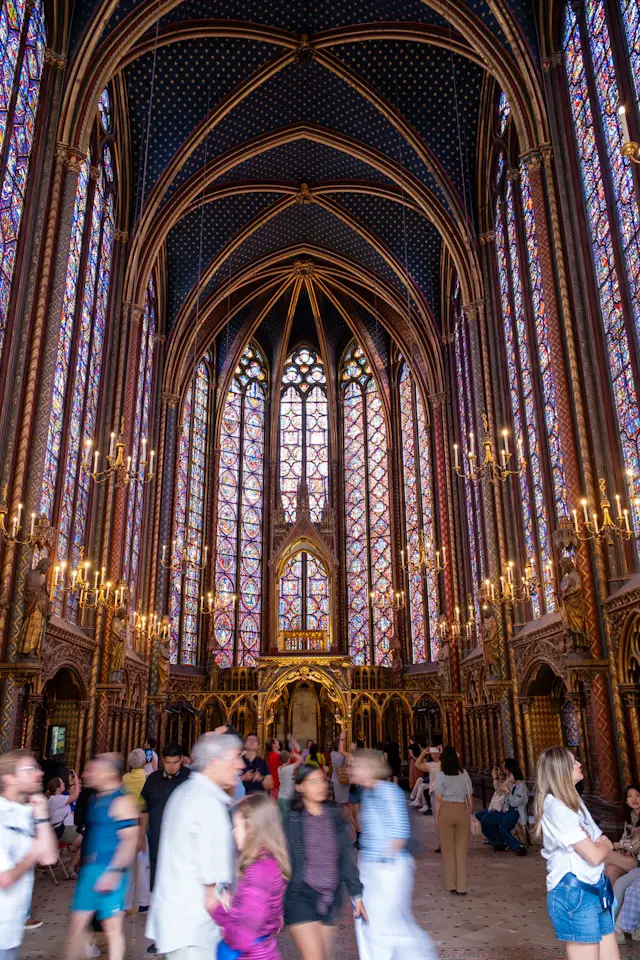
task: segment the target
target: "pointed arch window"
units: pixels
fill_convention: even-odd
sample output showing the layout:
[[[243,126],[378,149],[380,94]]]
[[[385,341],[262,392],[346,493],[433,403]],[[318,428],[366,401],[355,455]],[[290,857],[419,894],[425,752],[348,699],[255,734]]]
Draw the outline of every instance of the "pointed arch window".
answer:
[[[254,666],[260,654],[261,643],[265,428],[265,415],[267,396],[267,366],[261,351],[252,343],[245,347],[234,373],[224,406],[221,429],[217,498],[217,529],[215,571],[215,595],[217,606],[214,615],[216,647],[215,660],[219,667]]]
[[[471,353],[469,346],[469,332],[458,303],[456,305],[458,313],[454,329],[454,345],[456,376],[456,392],[458,419],[461,438],[468,438],[471,433],[478,435],[472,384]],[[482,544],[482,494],[480,486],[472,484],[470,480],[464,479],[464,498],[468,545],[469,549],[469,570],[467,574],[467,594],[473,597],[476,620],[479,624],[481,616],[478,586],[484,578],[484,562]],[[461,454],[465,474],[469,474],[468,450],[467,443],[461,443]]]
[[[175,568],[172,574],[169,605],[172,628],[170,647],[170,662],[197,666],[202,573],[205,557],[204,539],[207,447],[211,382],[211,362],[208,356],[201,360],[187,389],[183,403],[178,455],[173,527],[172,564]]]
[[[46,42],[46,27],[42,0],[36,0],[31,7],[23,0],[1,0],[0,13],[0,59],[2,66],[0,73],[0,358],[3,351],[20,229],[28,181],[30,159],[33,145]]]
[[[413,662],[418,663],[437,659],[439,648],[438,619],[438,595],[437,574],[422,568],[421,561],[425,556],[430,563],[435,562],[435,522],[432,462],[429,431],[424,403],[406,362],[402,361],[399,374],[400,415],[403,483],[404,489],[405,543],[408,584],[408,621]]]
[[[280,634],[291,631],[311,630],[329,632],[329,577],[323,561],[312,553],[301,551],[288,559],[285,563],[280,576],[279,587],[279,608],[278,625]]]
[[[286,522],[293,523],[296,518],[300,484],[305,483],[309,501],[309,514],[312,522],[319,523],[328,500],[328,414],[325,370],[320,356],[311,347],[303,346],[292,352],[287,359],[283,375],[280,405],[280,498]]]
[[[393,631],[393,585],[390,518],[388,443],[383,403],[377,383],[361,347],[355,343],[348,350],[342,363],[341,382],[343,401],[343,421],[347,602],[347,623],[349,652],[357,666],[370,664],[390,666]]]
[[[154,280],[152,275],[148,283],[142,320],[136,389],[135,412],[132,435],[132,463],[139,463],[143,453],[148,457],[151,448],[150,439],[150,417],[153,382],[153,366],[154,348],[157,326],[157,304]],[[135,480],[129,483],[123,569],[123,578],[129,584],[131,602],[135,607],[141,547],[141,538],[144,506],[145,486],[141,480]]]
[[[622,156],[623,132],[618,112],[620,100],[605,4],[600,0],[587,0],[580,15],[567,3],[565,15],[564,44],[565,68],[591,246],[592,259],[609,370],[624,467],[635,478],[640,477],[640,408],[631,357],[631,341],[635,337],[637,347],[640,340],[640,215],[630,160]],[[637,95],[639,55],[637,49],[638,11],[628,1],[622,7]],[[633,514],[636,533],[640,533],[640,512],[634,507]],[[629,495],[637,496],[637,480],[630,483]],[[620,249],[622,256],[618,258],[616,247]]]

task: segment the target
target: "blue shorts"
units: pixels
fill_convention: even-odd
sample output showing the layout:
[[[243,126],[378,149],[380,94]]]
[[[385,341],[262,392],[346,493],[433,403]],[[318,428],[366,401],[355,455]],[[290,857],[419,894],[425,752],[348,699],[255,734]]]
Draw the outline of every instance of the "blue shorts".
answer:
[[[120,875],[122,878],[115,890],[107,892],[98,892],[94,888],[99,877],[104,873],[105,869],[103,865],[90,864],[81,867],[75,890],[71,907],[73,911],[88,912],[94,914],[98,920],[105,920],[125,910],[125,902],[129,878],[129,871]]]
[[[599,943],[605,936],[614,932],[614,923],[611,910],[602,908],[599,896],[582,888],[568,885],[563,878],[554,888],[547,893],[547,909],[557,938],[561,941],[580,943]]]

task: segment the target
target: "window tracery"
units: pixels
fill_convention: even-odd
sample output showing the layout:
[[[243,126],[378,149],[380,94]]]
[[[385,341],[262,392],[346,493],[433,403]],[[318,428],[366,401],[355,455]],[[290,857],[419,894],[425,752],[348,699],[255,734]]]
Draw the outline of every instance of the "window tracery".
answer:
[[[305,482],[309,500],[309,514],[312,522],[319,523],[328,500],[328,414],[325,372],[321,357],[309,347],[303,346],[294,351],[287,359],[283,374],[280,407],[280,497],[286,523],[293,523],[296,519],[298,495],[301,482]]]
[[[265,424],[267,376],[266,362],[260,350],[252,343],[245,347],[234,373],[223,411],[220,444],[215,572],[215,595],[219,605],[214,614],[214,629],[216,641],[215,661],[219,667],[254,666],[260,653],[261,639]]]
[[[34,137],[46,41],[46,27],[42,0],[36,0],[31,7],[23,0],[2,0],[0,8],[0,124],[0,358],[3,351],[21,222],[27,189],[30,160]]]
[[[307,551],[301,551],[289,558],[285,563],[281,573],[279,584],[279,603],[278,612],[279,632],[288,631],[308,630],[329,632],[329,577],[325,566],[320,558]]]

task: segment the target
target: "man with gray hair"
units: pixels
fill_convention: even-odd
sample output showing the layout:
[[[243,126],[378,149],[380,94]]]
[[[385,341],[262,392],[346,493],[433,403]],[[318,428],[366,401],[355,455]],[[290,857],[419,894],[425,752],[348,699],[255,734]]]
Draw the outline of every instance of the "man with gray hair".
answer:
[[[155,883],[145,936],[155,941],[157,952],[166,954],[170,960],[209,960],[215,955],[219,932],[210,914],[217,902],[216,886],[232,884],[234,877],[234,858],[229,809],[232,802],[227,792],[235,787],[239,773],[243,768],[240,739],[228,734],[207,733],[193,746],[191,776],[169,799],[164,812]]]

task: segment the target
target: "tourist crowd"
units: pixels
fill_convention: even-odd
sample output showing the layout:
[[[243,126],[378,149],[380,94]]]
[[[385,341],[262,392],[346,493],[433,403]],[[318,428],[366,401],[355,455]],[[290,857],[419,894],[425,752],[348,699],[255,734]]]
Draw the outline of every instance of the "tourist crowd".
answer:
[[[389,742],[367,751],[359,740],[348,749],[343,732],[326,757],[314,743],[268,741],[264,758],[254,733],[242,740],[235,729],[225,725],[199,738],[188,758],[178,744],[166,743],[159,758],[153,741],[130,753],[125,764],[119,753],[102,754],[88,762],[80,780],[75,772],[47,777],[29,752],[20,750],[0,756],[0,960],[17,960],[29,915],[35,866],[62,868],[76,880],[64,958],[70,960],[100,956],[93,932],[103,930],[110,960],[125,960],[125,911],[147,913],[148,952],[176,960],[279,960],[278,935],[285,926],[302,960],[329,960],[335,956],[334,936],[345,892],[350,899],[360,960],[394,960],[401,957],[436,958],[434,945],[411,912],[417,844],[410,807],[434,818],[445,888],[457,896],[467,895],[467,853],[470,834],[482,834],[492,850],[524,856],[532,839],[540,839],[547,868],[547,910],[558,939],[565,942],[568,960],[615,960],[626,933],[640,940],[640,787],[631,784],[624,795],[629,819],[618,842],[612,843],[596,824],[580,797],[581,767],[571,751],[560,746],[546,750],[539,757],[531,817],[529,792],[517,763],[509,758],[493,770],[493,793],[488,808],[474,811],[472,783],[453,746],[409,746],[409,804],[402,789],[399,751]]]

